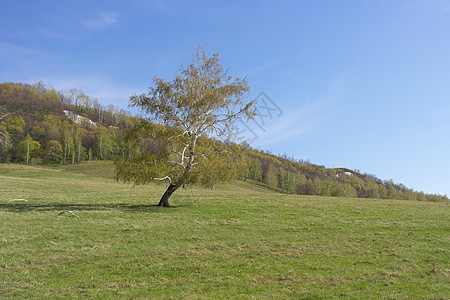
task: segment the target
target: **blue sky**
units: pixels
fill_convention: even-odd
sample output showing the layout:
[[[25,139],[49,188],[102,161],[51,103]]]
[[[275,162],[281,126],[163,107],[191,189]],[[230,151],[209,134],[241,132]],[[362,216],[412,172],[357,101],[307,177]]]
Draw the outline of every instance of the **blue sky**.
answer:
[[[247,77],[251,87],[251,96],[256,97],[263,91],[280,111],[273,111],[271,118],[265,116],[263,125],[247,124],[257,137],[251,145],[278,154],[286,154],[330,167],[346,167],[374,174],[383,179],[392,179],[416,190],[450,195],[450,2],[445,0],[311,1],[168,1],[156,0],[101,1],[10,1],[0,0],[0,82],[37,82],[41,80],[59,90],[76,88],[108,105],[126,108],[129,96],[147,91],[154,75],[171,80],[188,64],[197,45],[201,45],[208,54],[219,51],[221,60],[231,75]]]

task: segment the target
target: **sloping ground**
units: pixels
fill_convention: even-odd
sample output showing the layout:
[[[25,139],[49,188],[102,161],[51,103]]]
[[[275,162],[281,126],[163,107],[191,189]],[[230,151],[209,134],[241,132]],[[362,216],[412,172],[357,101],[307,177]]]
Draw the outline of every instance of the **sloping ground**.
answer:
[[[259,187],[240,182],[210,190],[192,188],[176,191],[171,202],[177,207],[169,209],[154,207],[165,187],[152,185],[135,187],[114,182],[111,163],[93,163],[66,167],[31,167],[20,165],[0,165],[0,294],[6,298],[173,298],[177,299],[204,298],[214,299],[243,298],[350,298],[371,299],[396,298],[405,299],[450,299],[449,256],[450,209],[447,203],[293,196],[271,192]]]

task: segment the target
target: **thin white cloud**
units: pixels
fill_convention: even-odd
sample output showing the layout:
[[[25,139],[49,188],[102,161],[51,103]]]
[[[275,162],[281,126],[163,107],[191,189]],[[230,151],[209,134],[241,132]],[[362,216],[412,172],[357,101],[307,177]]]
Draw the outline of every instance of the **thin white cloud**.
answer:
[[[174,12],[173,8],[175,3],[173,2],[175,1],[163,0],[150,0],[146,2],[151,5],[152,8],[162,12],[164,13],[168,13],[172,14]]]
[[[29,48],[19,46],[12,44],[0,42],[0,55],[1,53],[12,52],[18,52],[29,55],[34,55],[39,52],[36,51],[36,50]]]
[[[435,14],[443,14],[445,15],[450,13],[450,5],[449,5],[447,0],[440,1],[426,0],[416,0],[414,1],[410,1],[401,7],[404,10],[419,10],[423,11],[428,10],[432,13]]]
[[[312,52],[303,52],[305,53],[300,53],[296,55],[290,57],[286,57],[269,63],[264,65],[259,66],[247,72],[247,75],[252,75],[260,72],[269,70],[270,69],[278,66],[292,61],[311,54]]]
[[[407,1],[405,5],[402,6],[402,8],[407,10],[409,9],[413,9],[422,8],[422,6],[430,4],[432,0],[415,0],[411,1]]]
[[[328,107],[332,104],[329,102],[333,99],[327,97],[317,102],[308,102],[296,109],[290,111],[279,118],[279,120],[272,120],[265,129],[265,132],[261,132],[255,143],[261,146],[266,146],[280,141],[284,141],[299,137],[313,129],[313,127],[320,123],[324,122],[328,120],[327,114],[323,112],[328,112]]]
[[[443,7],[441,11],[442,14],[449,14],[450,12],[450,5],[446,5],[448,6]]]
[[[48,61],[55,58],[52,53],[42,51],[34,48],[26,47],[21,46],[9,43],[5,43],[0,41],[0,74],[5,74],[5,75],[13,73],[19,70],[23,66],[24,68],[20,71],[25,71],[30,69],[30,65],[38,61]],[[14,69],[8,69],[4,67],[3,68],[4,64],[14,64]]]
[[[94,20],[83,20],[80,22],[84,25],[83,26],[89,29],[100,30],[107,28],[107,27],[115,25],[117,23],[119,16],[119,14],[114,12],[105,12],[99,14],[99,18]]]
[[[128,86],[119,84],[112,79],[101,75],[87,75],[82,76],[59,78],[50,77],[42,78],[38,78],[36,81],[42,80],[43,82],[52,86],[57,90],[69,91],[69,90],[74,88],[84,92],[87,95],[93,98],[97,98],[103,105],[107,105],[112,104],[117,107],[126,109],[128,105],[129,99],[133,94],[145,92],[137,87]]]
[[[255,131],[258,137],[254,142],[255,146],[267,147],[272,144],[282,141],[291,140],[307,133],[314,129],[318,125],[329,121],[336,118],[336,112],[334,109],[336,101],[341,96],[346,84],[346,75],[341,75],[330,83],[326,94],[320,99],[316,101],[311,101],[303,102],[298,108],[290,109],[279,117],[268,121],[264,131]]]

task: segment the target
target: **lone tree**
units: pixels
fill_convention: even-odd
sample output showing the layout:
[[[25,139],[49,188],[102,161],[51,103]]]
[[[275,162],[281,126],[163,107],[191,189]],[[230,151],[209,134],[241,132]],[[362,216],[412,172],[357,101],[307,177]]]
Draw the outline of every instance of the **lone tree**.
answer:
[[[217,52],[209,59],[203,49],[199,46],[193,56],[193,62],[186,68],[171,83],[155,76],[153,80],[154,85],[147,94],[135,95],[130,98],[130,106],[139,108],[149,117],[127,133],[127,143],[132,150],[126,159],[122,158],[116,161],[116,179],[137,184],[145,184],[152,181],[166,181],[170,184],[157,205],[169,208],[169,198],[179,188],[187,184],[200,183],[211,186],[216,183],[230,179],[233,164],[226,146],[204,136],[208,134],[212,137],[219,137],[240,118],[247,120],[252,119],[255,114],[254,101],[244,101],[244,97],[249,94],[249,86],[245,79],[229,76],[221,64]]]

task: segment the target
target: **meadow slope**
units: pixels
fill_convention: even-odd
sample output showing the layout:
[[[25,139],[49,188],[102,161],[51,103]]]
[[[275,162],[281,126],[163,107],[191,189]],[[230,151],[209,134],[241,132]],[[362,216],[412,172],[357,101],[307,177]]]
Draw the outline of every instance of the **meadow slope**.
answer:
[[[448,204],[413,201],[314,197],[279,194],[242,182],[237,182],[211,190],[192,188],[177,191],[170,200],[176,207],[168,209],[155,206],[164,190],[164,185],[130,186],[113,181],[113,165],[107,162],[71,166],[35,167],[12,164],[0,164],[0,298],[134,298],[215,299],[240,298],[245,299],[278,298],[433,299],[450,299],[450,266],[449,262],[450,208]]]

